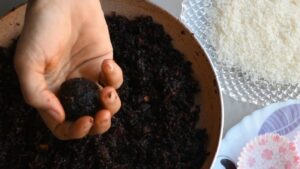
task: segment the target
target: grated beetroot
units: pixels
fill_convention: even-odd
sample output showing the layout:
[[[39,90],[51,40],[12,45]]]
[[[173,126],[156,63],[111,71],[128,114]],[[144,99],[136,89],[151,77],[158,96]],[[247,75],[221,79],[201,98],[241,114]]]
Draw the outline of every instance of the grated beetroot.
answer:
[[[192,77],[191,63],[184,60],[183,55],[172,46],[170,36],[165,33],[162,26],[153,22],[151,17],[139,17],[133,20],[120,16],[106,16],[114,49],[115,59],[124,71],[124,83],[118,91],[122,102],[122,109],[112,118],[112,127],[107,133],[97,136],[89,136],[81,140],[63,141],[57,140],[44,125],[35,109],[24,103],[13,64],[14,46],[8,49],[0,47],[0,169],[97,169],[101,168],[108,169],[168,169],[184,169],[189,168],[200,169],[208,154],[206,149],[208,139],[205,129],[195,129],[195,125],[198,119],[198,115],[200,110],[199,105],[193,108],[195,95],[199,90],[198,84]]]

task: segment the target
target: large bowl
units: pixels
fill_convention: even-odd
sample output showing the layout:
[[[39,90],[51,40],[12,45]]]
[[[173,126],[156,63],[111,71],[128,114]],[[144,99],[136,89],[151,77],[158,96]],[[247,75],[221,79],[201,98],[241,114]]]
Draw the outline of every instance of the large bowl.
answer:
[[[201,105],[201,113],[198,127],[206,128],[209,136],[209,143],[207,148],[210,153],[202,168],[207,169],[212,166],[216,152],[217,152],[222,134],[223,118],[223,111],[221,95],[216,77],[212,67],[211,62],[205,54],[203,50],[194,37],[183,24],[182,24],[168,13],[156,6],[146,1],[138,0],[102,0],[102,5],[106,14],[110,14],[112,12],[132,18],[136,16],[145,15],[152,16],[155,21],[163,25],[165,29],[173,39],[173,45],[185,55],[186,59],[192,62],[195,77],[200,83],[202,91],[196,98],[197,103]],[[26,5],[24,5],[10,12],[0,20],[0,46],[8,46],[12,41],[15,38],[20,34],[23,24]]]

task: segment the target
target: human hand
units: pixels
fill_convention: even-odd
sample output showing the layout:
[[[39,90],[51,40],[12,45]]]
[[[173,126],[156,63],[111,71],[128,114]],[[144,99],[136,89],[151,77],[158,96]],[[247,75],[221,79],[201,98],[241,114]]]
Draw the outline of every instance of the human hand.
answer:
[[[122,69],[113,61],[113,52],[108,30],[102,9],[99,0],[50,0],[29,0],[28,3],[23,31],[18,42],[15,58],[15,66],[19,79],[23,95],[26,102],[37,109],[45,123],[56,137],[63,140],[72,139],[78,139],[90,134],[97,134],[105,132],[109,129],[111,122],[111,118],[120,108],[121,102],[115,89],[119,87],[123,81]],[[84,77],[90,80],[103,83],[106,87],[103,88],[100,93],[101,102],[104,108],[97,113],[94,118],[89,116],[85,116],[80,118],[74,122],[65,121],[65,113],[61,104],[55,94],[61,85],[65,80],[76,77]]]

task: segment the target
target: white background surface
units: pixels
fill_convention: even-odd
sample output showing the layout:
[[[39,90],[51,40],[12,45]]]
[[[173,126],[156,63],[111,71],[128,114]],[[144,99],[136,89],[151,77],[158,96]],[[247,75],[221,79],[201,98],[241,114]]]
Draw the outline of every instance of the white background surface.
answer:
[[[261,107],[252,104],[244,103],[236,101],[227,96],[224,95],[224,99],[223,100],[225,109],[224,110],[225,115],[224,122],[224,134],[226,133],[228,129],[229,129],[236,124],[246,115]],[[183,0],[149,0],[162,7],[168,11],[174,16],[177,18],[179,18],[181,10],[181,4]],[[26,1],[23,0],[0,0],[0,17],[4,14],[9,10],[18,4],[19,4]]]

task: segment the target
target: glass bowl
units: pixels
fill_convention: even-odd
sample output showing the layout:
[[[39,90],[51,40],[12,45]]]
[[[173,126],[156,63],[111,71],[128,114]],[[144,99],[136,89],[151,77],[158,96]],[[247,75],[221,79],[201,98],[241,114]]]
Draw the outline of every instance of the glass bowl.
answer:
[[[250,76],[236,67],[230,67],[221,62],[216,53],[208,38],[210,31],[210,23],[208,14],[207,10],[213,6],[212,0],[184,0],[182,6],[182,11],[180,19],[191,31],[202,46],[207,54],[211,60],[219,82],[222,92],[236,100],[250,103],[263,106],[271,103],[300,98],[300,91],[299,85],[284,85],[273,83],[267,81],[262,79],[257,81],[252,80]]]

